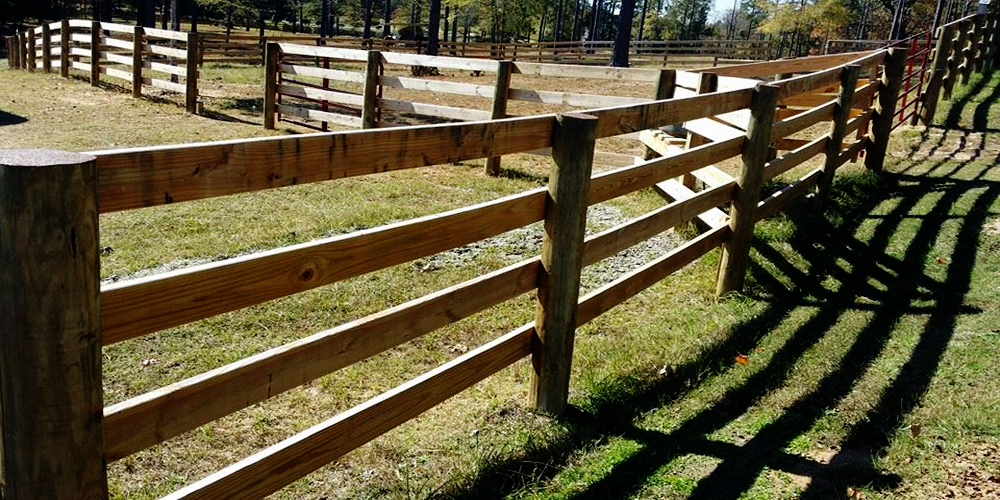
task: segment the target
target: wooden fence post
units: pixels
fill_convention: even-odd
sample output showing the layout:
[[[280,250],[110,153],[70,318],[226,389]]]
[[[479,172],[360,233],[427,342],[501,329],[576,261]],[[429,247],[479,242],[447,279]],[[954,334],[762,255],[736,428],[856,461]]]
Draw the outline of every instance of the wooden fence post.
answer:
[[[34,72],[36,68],[36,46],[34,29],[29,29],[26,31],[27,41],[27,68],[29,72]]]
[[[961,83],[966,86],[969,82],[973,72],[976,67],[979,56],[979,40],[981,32],[981,15],[975,15],[972,20],[972,31],[969,37],[969,42],[965,50],[965,56],[961,67],[962,71]]]
[[[532,354],[534,373],[531,390],[531,404],[539,410],[557,415],[562,414],[566,407],[572,359],[586,222],[587,201],[593,160],[597,119],[589,115],[567,114],[558,116],[553,136],[552,158],[553,162],[549,180],[544,224],[545,232],[542,246],[535,328],[539,341]]]
[[[860,71],[860,65],[851,65],[845,67],[841,72],[839,95],[834,109],[832,121],[830,128],[829,138],[825,151],[825,160],[822,168],[823,174],[819,182],[817,193],[817,210],[822,211],[827,201],[839,161],[847,123],[853,103],[853,99]]]
[[[995,46],[996,30],[996,12],[990,12],[986,14],[985,22],[985,26],[983,42],[983,54],[982,59],[984,64],[981,70],[985,72],[992,71]]]
[[[272,130],[275,128],[275,121],[277,110],[276,100],[277,94],[278,63],[279,53],[279,47],[277,43],[271,42],[267,42],[265,48],[265,89],[263,109],[265,129]]]
[[[61,21],[60,36],[60,75],[64,78],[68,78],[69,74],[70,58],[69,59],[70,42],[70,28],[68,20],[64,19]]]
[[[509,61],[500,60],[497,64],[495,87],[493,98],[491,117],[493,120],[506,118],[506,113],[513,63]],[[492,176],[497,176],[500,172],[501,157],[497,156],[487,158],[485,165],[486,174]]]
[[[963,47],[967,40],[967,26],[964,21],[958,23],[956,37],[952,46],[952,53],[948,63],[948,71],[945,78],[943,98],[950,101],[954,87],[960,76],[959,66],[961,63],[963,55]]]
[[[755,211],[759,201],[765,165],[768,160],[771,148],[771,133],[775,115],[780,87],[773,84],[758,84],[755,88],[750,110],[751,115],[746,134],[746,140],[742,153],[742,166],[736,178],[738,188],[731,205],[730,216],[730,225],[731,233],[723,246],[717,285],[717,295],[741,290],[745,280],[754,228]]]
[[[19,32],[15,32],[11,37],[11,41],[12,49],[11,54],[13,54],[12,60],[14,69],[21,69],[21,49],[20,44],[21,38]]]
[[[143,57],[144,45],[144,30],[142,26],[137,26],[133,28],[132,80],[132,96],[135,98],[140,98],[142,93]]]
[[[51,62],[51,43],[50,36],[51,36],[48,24],[42,24],[42,57],[43,71],[46,73],[51,73],[52,69]]]
[[[187,33],[186,48],[186,65],[185,84],[186,90],[185,94],[186,110],[189,114],[198,114],[198,41],[199,35],[196,33]]]
[[[716,92],[718,88],[718,75],[714,73],[702,72],[697,90],[698,94],[703,94]],[[704,144],[708,142],[705,138],[689,132],[686,139],[685,149],[690,149]],[[695,189],[696,185],[696,179],[691,173],[682,175],[682,181],[683,185],[691,189]]]
[[[97,178],[95,156],[46,150],[0,150],[0,315],[4,323],[0,331],[0,427],[1,467],[0,497],[14,499],[108,498],[104,445],[99,296]]]
[[[100,48],[101,28],[100,22],[94,20],[91,27],[91,41],[90,45],[91,49],[91,72],[90,81],[92,86],[97,87],[100,83],[100,66],[101,52]]]
[[[656,100],[673,99],[676,85],[676,71],[672,69],[660,69],[655,91],[654,98]],[[645,149],[644,159],[648,160],[659,156],[655,151],[647,146]]]
[[[11,46],[11,39],[9,36],[5,36],[4,38],[8,64],[8,69],[13,69],[13,50]]]
[[[881,79],[871,123],[866,150],[865,161],[866,168],[872,171],[881,172],[883,168],[894,117],[897,99],[904,75],[907,52],[907,48],[892,48],[887,51],[884,64],[884,71]]]
[[[938,29],[938,37],[936,43],[931,73],[926,89],[923,95],[923,104],[921,109],[922,119],[925,126],[930,126],[933,122],[947,67],[949,54],[951,54],[954,35],[954,26],[946,25]]]
[[[987,14],[977,16],[977,23],[980,27],[980,33],[978,41],[977,54],[975,69],[978,73],[983,73],[989,54],[989,49],[991,32],[990,23],[990,16]]]
[[[380,52],[372,50],[368,52],[362,110],[362,128],[367,129],[376,128],[378,119],[379,91],[380,78],[382,61]]]

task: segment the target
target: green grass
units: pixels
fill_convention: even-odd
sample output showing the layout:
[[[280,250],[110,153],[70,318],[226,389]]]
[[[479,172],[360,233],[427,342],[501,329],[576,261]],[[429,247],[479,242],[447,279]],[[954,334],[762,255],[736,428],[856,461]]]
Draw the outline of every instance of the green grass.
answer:
[[[959,130],[904,130],[895,136],[887,174],[872,175],[850,166],[838,181],[827,217],[781,216],[759,225],[746,292],[718,299],[713,295],[717,251],[586,325],[577,332],[569,413],[554,420],[525,408],[531,368],[523,361],[283,490],[277,498],[836,498],[857,487],[869,498],[920,498],[962,483],[966,464],[994,474],[998,463],[975,453],[997,448],[1000,437],[1000,387],[992,360],[1000,358],[1000,214],[1000,171],[993,168],[1000,145],[996,96],[1000,79],[976,79],[942,106],[937,120]],[[503,164],[520,175],[486,178],[479,163],[448,165],[101,216],[103,279],[110,280],[292,244],[461,206],[541,185],[548,160],[513,156]],[[110,404],[537,254],[537,224],[486,245],[470,247],[105,348],[105,399]],[[110,465],[110,479],[116,498],[158,497],[373,396],[532,319],[532,297],[524,296]],[[77,81],[1,71],[1,108],[28,121],[0,127],[0,141],[9,146],[43,146],[80,150],[263,135],[260,125],[185,115],[175,104],[140,101]],[[643,192],[600,206],[590,232],[663,205],[657,194]],[[223,94],[208,107],[244,121],[254,121],[249,92]],[[234,70],[249,88],[255,84],[254,68],[207,68],[206,79]],[[604,268],[591,273],[593,283],[615,270]],[[643,259],[670,247],[666,240]]]

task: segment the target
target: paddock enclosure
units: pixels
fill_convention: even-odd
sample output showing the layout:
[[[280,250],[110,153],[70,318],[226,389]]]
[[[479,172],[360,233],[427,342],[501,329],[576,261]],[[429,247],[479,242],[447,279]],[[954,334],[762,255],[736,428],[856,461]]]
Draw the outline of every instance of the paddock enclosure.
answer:
[[[23,452],[4,455],[4,491],[18,497],[107,497],[107,465],[509,300],[533,293],[536,318],[391,390],[179,488],[164,498],[258,498],[273,493],[524,358],[531,358],[530,406],[557,416],[566,410],[575,330],[719,247],[718,294],[742,289],[755,225],[809,196],[808,209],[822,211],[839,167],[862,158],[867,169],[881,171],[893,127],[915,118],[929,121],[940,94],[949,95],[954,82],[992,65],[997,55],[996,16],[970,16],[943,27],[940,35],[872,51],[715,67],[701,71],[642,68],[624,69],[449,57],[283,43],[266,45],[265,124],[291,120],[321,129],[332,122],[361,130],[80,153],[39,150],[0,150],[0,256],[0,310],[7,323],[1,332],[2,354],[3,406],[19,412],[3,414],[3,445]],[[551,155],[551,170],[543,187],[436,214],[118,282],[100,284],[97,215],[478,159],[495,175],[505,155]],[[487,239],[535,223],[544,224],[541,254],[106,407],[103,402],[101,347],[137,340],[161,331],[346,280]],[[42,35],[42,60],[91,72],[147,84],[142,68],[197,80],[189,51],[149,42],[160,31],[133,29],[131,42],[110,36],[118,26],[60,23],[60,51],[54,51],[50,24],[11,40],[14,67],[38,70],[37,36]],[[588,292],[581,292],[581,270],[690,220],[701,230],[675,249]],[[510,85],[512,74],[646,82],[655,90],[645,98],[534,90]],[[602,231],[586,235],[587,208],[651,187],[667,199],[662,207]],[[494,86],[384,74],[389,65],[443,68],[490,73]],[[393,88],[483,97],[482,110],[392,98]],[[566,106],[561,113],[507,117],[510,101]],[[612,138],[633,141],[644,149],[641,156],[595,150],[597,141]],[[448,122],[402,126],[387,119],[390,113],[405,113]],[[175,67],[147,54],[188,61],[183,75]],[[97,60],[128,66],[137,71],[119,74]],[[330,68],[343,62],[362,63],[364,70]],[[361,93],[337,89],[344,82],[361,86]],[[65,62],[75,56],[92,58],[92,63]],[[792,172],[795,178],[780,186],[774,182]],[[613,167],[595,173],[595,163]]]

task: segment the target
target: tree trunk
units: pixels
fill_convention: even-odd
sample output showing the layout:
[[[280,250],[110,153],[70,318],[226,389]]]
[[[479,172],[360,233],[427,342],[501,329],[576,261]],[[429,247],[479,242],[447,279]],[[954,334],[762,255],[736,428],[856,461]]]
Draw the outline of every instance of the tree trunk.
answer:
[[[441,0],[430,0],[428,32],[427,54],[434,56],[438,55],[440,35]]]
[[[615,41],[611,63],[612,67],[629,67],[629,54],[631,38],[632,25],[634,16],[635,4],[635,0],[622,0],[617,31]]]
[[[538,36],[538,42],[541,43],[544,39],[544,32],[546,17],[547,9],[543,8],[542,14],[541,16],[539,29]]]
[[[329,36],[329,21],[330,5],[329,0],[321,0],[320,29],[320,37],[325,38]]]
[[[391,15],[392,11],[391,6],[391,0],[384,0],[384,7],[383,32],[382,34],[383,38],[389,38],[391,35]]]
[[[443,30],[442,28],[443,35],[442,40],[446,42],[448,41],[450,16],[451,14],[450,4],[445,6],[445,11],[443,21]]]
[[[573,41],[579,41],[580,37],[579,30],[579,20],[581,0],[575,0],[574,15],[573,20],[572,31],[571,36]]]
[[[160,22],[161,29],[165,30],[168,29],[169,5],[169,1],[167,0],[162,1],[161,18],[161,24]]]
[[[555,20],[553,34],[553,41],[560,41],[562,32],[563,22],[563,10],[564,0],[556,0],[557,4],[555,14]]]
[[[170,18],[171,30],[176,31],[180,31],[180,15],[178,5],[178,0],[171,0],[170,11]],[[109,0],[105,0],[106,3]]]
[[[601,6],[600,0],[593,0],[592,4],[591,15],[591,31],[589,35],[589,41],[597,41],[598,39],[599,13]]]
[[[101,22],[112,22],[113,13],[114,5],[114,0],[101,0]]]
[[[642,9],[641,9],[639,26],[637,36],[637,40],[642,41],[644,38],[644,29],[645,19],[647,14],[648,0],[643,0]]]
[[[363,38],[367,40],[371,38],[372,11],[373,9],[373,0],[361,0],[364,14],[364,21]]]

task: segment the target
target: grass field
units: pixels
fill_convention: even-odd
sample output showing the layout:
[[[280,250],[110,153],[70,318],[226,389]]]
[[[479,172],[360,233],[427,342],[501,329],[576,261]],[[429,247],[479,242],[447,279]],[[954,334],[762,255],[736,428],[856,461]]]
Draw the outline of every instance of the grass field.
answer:
[[[937,127],[897,133],[887,173],[876,177],[850,166],[836,184],[837,197],[827,217],[782,217],[759,225],[747,293],[714,298],[715,252],[579,330],[576,343],[569,415],[555,421],[526,408],[530,367],[523,361],[276,494],[276,498],[838,498],[860,491],[865,498],[996,498],[1000,493],[1000,388],[993,360],[1000,359],[1000,170],[994,169],[999,148],[1000,78],[976,79],[940,110]],[[102,216],[102,278],[112,280],[282,246],[474,203],[544,184],[548,160],[512,156],[507,177],[487,178],[478,162],[434,167]],[[537,254],[541,228],[533,226],[489,241],[276,301],[105,348],[105,400],[113,403]],[[377,394],[532,319],[532,297],[525,296],[110,465],[111,485],[116,498],[155,498]],[[252,99],[253,70],[243,68],[246,95],[224,88],[206,103],[210,117],[187,116],[175,103],[148,102],[52,76],[0,71],[0,143],[5,147],[46,147],[85,150],[263,135],[259,114],[236,99]],[[587,272],[584,283],[590,288],[671,248],[680,236],[668,234]],[[646,191],[591,210],[590,233],[664,204],[656,194]]]

